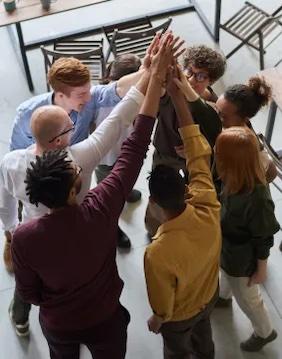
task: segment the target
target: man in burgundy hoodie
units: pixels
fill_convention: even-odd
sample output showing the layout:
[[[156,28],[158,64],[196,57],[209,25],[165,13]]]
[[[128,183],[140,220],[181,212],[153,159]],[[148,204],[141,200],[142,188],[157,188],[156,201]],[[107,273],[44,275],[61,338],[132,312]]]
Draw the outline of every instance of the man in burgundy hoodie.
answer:
[[[15,232],[12,243],[12,252],[16,281],[16,290],[23,300],[40,306],[40,323],[50,349],[50,355],[52,359],[66,358],[71,359],[79,359],[79,344],[84,343],[96,359],[120,359],[125,358],[127,333],[127,327],[130,317],[128,312],[119,301],[124,282],[119,277],[116,264],[116,248],[118,220],[126,198],[131,191],[140,171],[146,154],[159,105],[161,86],[165,79],[168,66],[172,62],[174,40],[171,34],[167,34],[160,42],[157,38],[155,50],[152,55],[150,69],[145,73],[136,86],[138,90],[146,94],[141,110],[135,121],[134,130],[131,135],[123,144],[120,155],[110,175],[95,188],[90,191],[81,205],[76,203],[76,195],[81,187],[80,168],[71,161],[64,150],[51,151],[36,159],[27,171],[26,188],[31,204],[41,203],[50,208],[50,213],[19,226]]]

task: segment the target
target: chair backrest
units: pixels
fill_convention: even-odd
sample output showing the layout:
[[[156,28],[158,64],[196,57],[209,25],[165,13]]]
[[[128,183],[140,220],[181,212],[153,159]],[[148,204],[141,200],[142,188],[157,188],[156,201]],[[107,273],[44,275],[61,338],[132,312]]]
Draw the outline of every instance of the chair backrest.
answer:
[[[106,35],[109,41],[109,50],[107,60],[111,51],[115,57],[122,54],[133,53],[140,57],[144,56],[147,48],[151,42],[156,33],[160,32],[162,33],[166,31],[170,25],[172,20],[173,19],[169,18],[163,23],[155,27],[152,26],[148,19],[147,26],[139,25],[135,27],[122,27],[118,25],[115,26],[113,32],[111,32],[110,37]]]
[[[44,57],[44,62],[46,77],[48,72],[54,61],[62,57],[73,57],[79,59],[83,63],[88,66],[90,71],[92,80],[99,80],[104,77],[105,69],[105,62],[104,57],[103,48],[101,44],[96,48],[90,49],[85,50],[85,47],[83,47],[82,41],[76,41],[78,46],[74,46],[74,41],[70,42],[72,43],[65,42],[63,46],[59,48],[65,51],[51,50],[48,49],[43,46],[40,47]],[[47,82],[47,87],[49,91],[49,86]]]
[[[270,38],[267,44],[264,44],[264,48],[268,47],[280,34],[279,28],[282,22],[280,22],[282,6],[280,6],[271,14],[269,14],[262,9],[251,3],[246,1],[244,5],[237,13],[224,23],[221,27],[229,33],[243,41],[243,40],[248,39],[248,44],[254,46],[252,47],[258,48],[259,44],[258,32],[262,33],[263,38],[270,37]]]

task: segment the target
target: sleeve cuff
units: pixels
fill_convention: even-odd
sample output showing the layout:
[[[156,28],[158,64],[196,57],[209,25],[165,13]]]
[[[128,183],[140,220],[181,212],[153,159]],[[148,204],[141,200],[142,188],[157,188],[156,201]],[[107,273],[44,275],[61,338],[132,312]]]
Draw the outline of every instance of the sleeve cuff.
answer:
[[[183,139],[190,138],[198,136],[202,135],[201,134],[200,130],[199,125],[193,124],[195,125],[189,125],[179,128],[179,132],[181,136]]]
[[[125,97],[125,98],[129,98],[128,97],[135,101],[138,105],[141,105],[145,97],[135,86],[132,86],[128,92],[127,93]]]

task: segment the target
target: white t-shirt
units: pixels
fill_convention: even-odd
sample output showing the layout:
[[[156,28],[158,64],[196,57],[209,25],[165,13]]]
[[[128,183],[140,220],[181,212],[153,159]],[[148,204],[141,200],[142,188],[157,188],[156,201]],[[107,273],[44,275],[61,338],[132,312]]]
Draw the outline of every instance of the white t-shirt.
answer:
[[[92,173],[94,169],[114,144],[118,142],[120,136],[128,126],[132,124],[139,110],[145,96],[134,87],[132,87],[127,94],[116,106],[110,114],[92,134],[85,140],[67,148],[70,158],[78,165],[82,168],[82,187],[78,197],[78,202],[81,203],[90,188]],[[26,149],[13,151],[5,155],[0,164],[0,217],[2,221],[4,230],[9,231],[13,231],[18,224],[18,200],[21,200],[23,204],[23,222],[43,215],[48,212],[48,208],[40,204],[38,207],[31,204],[25,192],[26,186],[24,182],[26,175],[26,169],[30,166],[30,162],[35,160],[34,149],[34,144]]]

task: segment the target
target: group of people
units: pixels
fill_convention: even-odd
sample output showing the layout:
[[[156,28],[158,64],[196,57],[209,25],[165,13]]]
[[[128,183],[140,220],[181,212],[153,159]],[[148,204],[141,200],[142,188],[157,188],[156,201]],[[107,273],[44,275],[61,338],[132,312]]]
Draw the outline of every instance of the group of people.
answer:
[[[250,337],[241,343],[241,350],[258,351],[277,337],[258,287],[266,278],[267,262],[274,235],[280,228],[274,213],[274,206],[268,184],[276,177],[276,168],[260,145],[250,120],[270,99],[271,89],[261,77],[253,77],[245,84],[232,85],[218,98],[210,86],[225,73],[226,61],[220,53],[204,45],[187,47],[184,51],[182,41],[169,32],[161,37],[157,35],[148,49],[143,63],[133,54],[121,55],[111,64],[104,84],[91,87],[89,69],[75,58],[60,58],[52,66],[47,77],[53,92],[31,98],[18,108],[11,139],[11,151],[2,159],[0,167],[0,216],[6,236],[4,260],[8,270],[15,273],[16,285],[9,313],[17,335],[29,335],[29,313],[32,304],[40,306],[39,322],[48,343],[52,359],[79,359],[79,344],[85,344],[96,359],[125,359],[129,311],[119,303],[123,282],[118,273],[116,262],[116,247],[130,248],[132,242],[117,224],[125,202],[139,200],[142,194],[133,188],[142,166],[155,127],[153,143],[155,148],[151,173],[148,178],[149,200],[145,217],[145,225],[152,241],[145,250],[144,267],[149,301],[153,312],[148,321],[149,330],[163,336],[164,358],[215,358],[210,315],[214,307],[231,305],[233,296],[254,327]],[[90,191],[92,172],[96,173],[98,185]],[[177,63],[183,52],[183,65]]]

